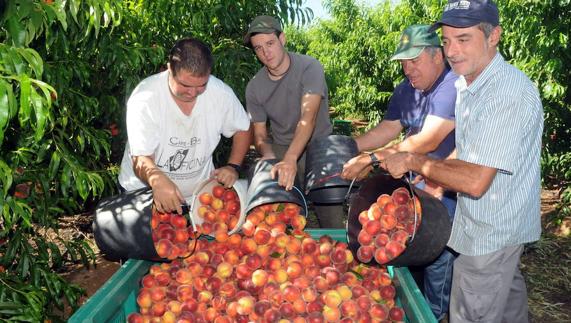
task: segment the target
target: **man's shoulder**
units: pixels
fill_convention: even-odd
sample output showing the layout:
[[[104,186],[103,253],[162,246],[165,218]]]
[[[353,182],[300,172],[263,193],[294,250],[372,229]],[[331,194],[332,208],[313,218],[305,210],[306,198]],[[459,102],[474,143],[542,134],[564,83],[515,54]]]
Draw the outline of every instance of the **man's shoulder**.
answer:
[[[301,54],[292,52],[289,52],[290,57],[293,62],[301,65],[304,66],[316,64],[322,67],[322,65],[319,61],[319,60],[311,56],[305,54]]]

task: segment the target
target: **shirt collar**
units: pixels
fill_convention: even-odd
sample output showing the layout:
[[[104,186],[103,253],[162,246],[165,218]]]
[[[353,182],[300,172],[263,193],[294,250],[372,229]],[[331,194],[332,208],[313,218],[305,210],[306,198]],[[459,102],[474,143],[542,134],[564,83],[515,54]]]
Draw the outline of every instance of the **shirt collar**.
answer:
[[[443,71],[435,81],[429,90],[425,91],[421,91],[422,95],[426,96],[432,93],[439,85],[444,79],[450,70],[451,69],[447,66],[446,65]]]
[[[491,62],[487,65],[479,76],[468,86],[466,81],[463,75],[459,76],[458,80],[455,83],[456,88],[460,91],[467,90],[471,94],[476,93],[487,81],[491,76],[495,74],[498,69],[505,61],[502,55],[498,52],[497,52]]]

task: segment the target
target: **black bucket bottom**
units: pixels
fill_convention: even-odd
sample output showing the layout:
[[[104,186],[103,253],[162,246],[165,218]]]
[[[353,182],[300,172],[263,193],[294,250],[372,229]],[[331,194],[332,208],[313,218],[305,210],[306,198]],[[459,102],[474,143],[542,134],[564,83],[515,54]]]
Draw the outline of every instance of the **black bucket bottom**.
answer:
[[[307,194],[307,198],[314,203],[321,204],[338,204],[345,203],[350,194],[349,191],[349,186],[345,185],[322,187],[315,189],[311,189]],[[359,188],[354,185],[351,189],[351,192],[354,192]]]

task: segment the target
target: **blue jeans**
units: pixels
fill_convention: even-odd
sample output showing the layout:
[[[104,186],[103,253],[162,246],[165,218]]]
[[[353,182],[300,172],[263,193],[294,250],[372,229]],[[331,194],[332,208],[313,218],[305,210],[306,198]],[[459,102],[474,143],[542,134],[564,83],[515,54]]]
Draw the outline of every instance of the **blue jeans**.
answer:
[[[438,258],[424,268],[424,295],[426,300],[437,320],[442,319],[449,309],[452,279],[453,263],[457,256],[453,251],[446,247]],[[451,223],[454,217],[456,206],[456,194],[452,192],[446,192],[442,198],[441,201],[447,209]],[[425,187],[423,182],[416,185],[417,187],[421,188]]]

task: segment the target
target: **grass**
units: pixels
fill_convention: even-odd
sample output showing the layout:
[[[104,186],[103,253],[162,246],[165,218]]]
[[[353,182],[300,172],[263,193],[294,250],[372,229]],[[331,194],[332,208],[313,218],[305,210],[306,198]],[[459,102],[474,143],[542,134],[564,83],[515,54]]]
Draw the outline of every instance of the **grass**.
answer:
[[[571,322],[571,237],[556,236],[551,234],[545,234],[539,241],[529,246],[522,257],[522,265],[521,270],[526,280],[528,293],[528,299],[531,316],[531,322]]]

